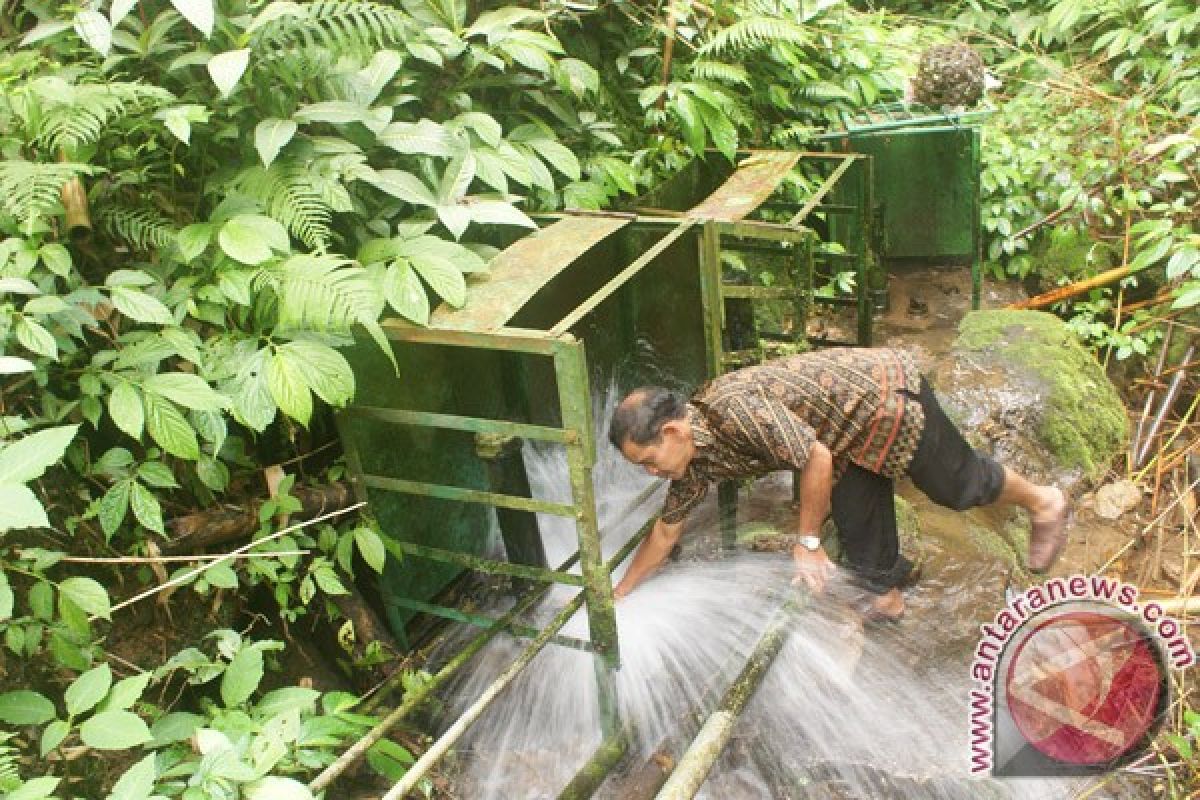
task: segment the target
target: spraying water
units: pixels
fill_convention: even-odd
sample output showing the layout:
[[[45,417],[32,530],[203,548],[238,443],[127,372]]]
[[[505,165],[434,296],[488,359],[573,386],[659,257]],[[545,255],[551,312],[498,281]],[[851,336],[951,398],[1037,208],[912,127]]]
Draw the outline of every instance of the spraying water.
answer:
[[[1001,783],[967,779],[967,652],[931,664],[917,626],[863,632],[844,603],[853,590],[837,580],[831,590],[789,619],[789,638],[740,721],[734,737],[699,795],[714,800],[779,797],[844,798],[914,797],[932,800],[989,797],[1053,798],[1070,796],[1068,782],[1030,781]],[[685,560],[670,565],[616,605],[622,666],[617,679],[620,712],[635,734],[630,753],[596,796],[620,799],[652,795],[658,783],[638,777],[657,763],[660,779],[748,657],[788,589],[792,571],[786,555],[748,553],[715,561]],[[552,645],[541,652],[459,744],[457,792],[465,798],[555,798],[601,742],[592,654]],[[605,556],[618,549],[662,503],[665,485],[648,494],[655,481],[625,462],[601,435],[594,478]],[[523,642],[501,635],[461,672],[448,700],[446,719],[451,721],[523,650]],[[570,493],[564,454],[552,446],[526,445],[525,460],[535,497],[568,503]],[[538,515],[548,563],[559,564],[576,550],[574,524],[563,518]],[[546,621],[576,590],[555,588],[533,615],[536,622]],[[586,639],[587,619],[581,612],[561,632]],[[595,418],[607,421],[617,394],[610,390]],[[702,512],[688,537],[700,538],[705,516]]]

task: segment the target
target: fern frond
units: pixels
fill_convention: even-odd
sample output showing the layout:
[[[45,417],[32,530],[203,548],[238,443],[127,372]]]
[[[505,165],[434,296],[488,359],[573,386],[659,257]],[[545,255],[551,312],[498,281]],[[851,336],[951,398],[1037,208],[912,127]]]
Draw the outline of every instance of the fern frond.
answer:
[[[799,46],[812,44],[813,34],[802,25],[785,19],[767,16],[756,16],[740,20],[720,30],[698,50],[703,57],[727,52],[734,53],[749,51],[780,43],[789,43]]]
[[[149,208],[103,208],[97,214],[98,221],[110,235],[125,241],[141,252],[169,247],[176,237],[176,231],[171,221],[155,209]]]
[[[97,169],[89,165],[77,163],[42,163],[14,160],[0,161],[0,212],[12,217],[25,229],[32,229],[33,223],[40,217],[53,214],[60,205],[62,187],[75,176],[93,174]]]
[[[280,159],[267,168],[259,166],[244,170],[234,180],[235,187],[262,204],[267,214],[281,223],[297,238],[321,253],[328,249],[332,238],[331,222],[332,210],[322,193],[313,187],[305,167]]]
[[[692,75],[695,79],[714,81],[725,84],[734,85],[738,84],[750,87],[749,73],[744,67],[706,59],[698,59],[691,64]]]
[[[261,271],[255,281],[257,289],[269,284],[277,297],[279,325],[285,329],[303,329],[330,332],[347,332],[354,324],[375,322],[382,309],[378,293],[366,276],[366,271],[343,257],[331,255],[296,255]]]
[[[770,131],[769,138],[772,143],[781,146],[796,145],[808,143],[818,133],[818,129],[810,125],[799,123],[795,123],[784,126],[777,126]]]
[[[799,95],[807,99],[825,103],[837,100],[853,101],[854,97],[848,90],[834,83],[826,81],[819,81],[800,87],[798,91]]]
[[[292,8],[286,15],[280,15],[261,23],[255,30],[257,43],[277,46],[292,45],[317,46],[337,52],[346,51],[361,51],[393,45],[418,36],[410,16],[403,11],[376,3],[351,0],[319,0],[314,2]]]
[[[15,790],[21,786],[23,782],[19,774],[19,750],[7,743],[9,739],[14,738],[15,734],[5,732],[0,734],[0,791],[6,794]]]
[[[56,152],[62,148],[73,148],[97,141],[106,128],[125,116],[166,105],[175,99],[171,93],[159,87],[135,83],[117,83],[70,85],[65,96],[43,96],[44,109],[36,140]]]

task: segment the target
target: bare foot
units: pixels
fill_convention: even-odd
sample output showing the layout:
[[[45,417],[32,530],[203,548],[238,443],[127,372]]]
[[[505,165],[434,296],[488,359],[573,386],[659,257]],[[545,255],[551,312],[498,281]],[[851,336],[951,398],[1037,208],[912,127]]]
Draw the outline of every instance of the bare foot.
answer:
[[[862,612],[863,621],[867,623],[886,621],[898,621],[905,611],[905,601],[899,589],[893,588],[880,595],[867,595],[874,600],[864,605]]]
[[[1030,537],[1028,560],[1028,568],[1035,573],[1041,573],[1046,571],[1054,564],[1066,541],[1066,530],[1069,513],[1069,506],[1065,493],[1057,487],[1051,487],[1046,500],[1033,514],[1032,529]]]

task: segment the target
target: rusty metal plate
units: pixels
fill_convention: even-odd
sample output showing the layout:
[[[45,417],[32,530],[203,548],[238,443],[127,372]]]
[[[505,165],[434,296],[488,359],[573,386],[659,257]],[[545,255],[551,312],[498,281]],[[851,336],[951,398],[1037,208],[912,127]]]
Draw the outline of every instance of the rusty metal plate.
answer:
[[[431,314],[429,326],[438,329],[484,332],[495,330],[503,326],[546,284],[599,242],[631,222],[631,218],[587,216],[565,218],[525,237],[503,250],[491,263],[489,270],[482,278],[469,283],[464,308],[456,309],[443,303]]]
[[[715,191],[699,204],[687,211],[686,216],[704,220],[733,221],[742,219],[752,212],[768,198],[800,159],[801,153],[793,151],[759,151],[743,160],[732,175]]]

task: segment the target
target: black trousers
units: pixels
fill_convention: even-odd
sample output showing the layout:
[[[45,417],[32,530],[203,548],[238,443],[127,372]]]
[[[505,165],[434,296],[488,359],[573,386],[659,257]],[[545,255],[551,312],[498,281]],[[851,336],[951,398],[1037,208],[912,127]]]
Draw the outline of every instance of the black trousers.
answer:
[[[904,581],[913,565],[900,553],[895,514],[893,480],[851,462],[832,489],[832,515],[840,536],[845,563],[862,586],[873,592],[882,593]],[[1004,469],[991,458],[973,449],[943,411],[926,379],[922,376],[919,394],[915,396],[925,413],[925,426],[908,472],[915,485],[932,500],[942,506],[962,510],[994,502],[1001,492],[1004,481]]]

